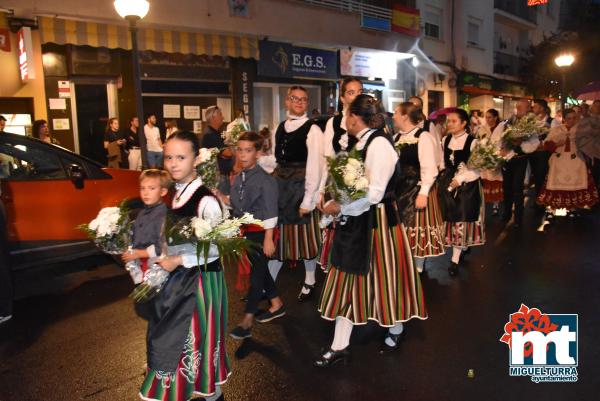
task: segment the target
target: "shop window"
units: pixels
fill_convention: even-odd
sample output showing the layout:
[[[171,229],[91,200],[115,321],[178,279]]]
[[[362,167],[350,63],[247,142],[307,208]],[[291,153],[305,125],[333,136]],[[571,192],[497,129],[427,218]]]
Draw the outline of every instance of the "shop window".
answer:
[[[428,7],[424,15],[425,24],[424,29],[425,35],[429,37],[438,39],[442,39],[442,10],[438,8]]]

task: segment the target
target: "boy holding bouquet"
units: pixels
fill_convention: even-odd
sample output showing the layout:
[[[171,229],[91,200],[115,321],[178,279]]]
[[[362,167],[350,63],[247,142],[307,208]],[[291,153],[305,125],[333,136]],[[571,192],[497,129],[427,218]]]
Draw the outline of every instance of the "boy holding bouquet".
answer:
[[[122,254],[122,259],[125,263],[160,256],[162,248],[161,240],[163,225],[166,217],[167,209],[166,205],[162,202],[162,198],[166,195],[171,182],[168,174],[165,170],[150,169],[142,172],[140,176],[140,197],[144,205],[143,210],[139,213],[132,226],[132,241],[131,248],[126,252]],[[141,283],[143,278],[143,272],[138,263],[137,265],[133,264],[129,264],[128,269],[135,284]]]

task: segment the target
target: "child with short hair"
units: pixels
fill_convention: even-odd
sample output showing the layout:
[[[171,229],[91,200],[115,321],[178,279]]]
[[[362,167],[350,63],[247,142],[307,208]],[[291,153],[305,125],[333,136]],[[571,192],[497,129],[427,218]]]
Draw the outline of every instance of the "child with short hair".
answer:
[[[143,170],[139,178],[140,186],[140,197],[145,207],[139,213],[133,223],[132,232],[132,241],[131,248],[122,255],[122,260],[126,263],[160,256],[162,252],[162,246],[161,241],[164,224],[167,212],[167,206],[163,203],[162,198],[166,195],[171,184],[170,177],[166,171],[155,169]],[[137,268],[133,267],[129,268],[130,274],[135,284],[141,283],[143,278],[143,273],[138,264]]]
[[[268,265],[268,260],[275,252],[273,233],[278,221],[278,184],[274,177],[270,176],[258,163],[261,156],[264,142],[263,137],[254,132],[245,132],[240,135],[237,143],[236,158],[241,164],[242,170],[235,178],[229,198],[225,197],[224,201],[231,205],[234,217],[239,217],[249,212],[256,218],[264,222],[264,227],[250,226],[244,227],[245,237],[256,244],[261,249],[257,251],[249,250],[248,255],[251,264],[250,285],[244,316],[238,326],[234,328],[230,334],[234,339],[242,339],[251,337],[251,329],[259,303],[264,294],[270,300],[271,306],[266,312],[256,316],[256,320],[262,324],[285,315],[285,310],[272,277],[269,272]]]

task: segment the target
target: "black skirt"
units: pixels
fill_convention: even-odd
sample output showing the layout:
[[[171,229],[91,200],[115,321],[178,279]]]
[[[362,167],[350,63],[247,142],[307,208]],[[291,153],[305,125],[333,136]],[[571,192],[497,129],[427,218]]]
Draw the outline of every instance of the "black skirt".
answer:
[[[456,170],[447,168],[440,174],[439,187],[439,196],[443,219],[446,222],[473,222],[479,219],[480,208],[482,199],[479,188],[480,184],[480,179],[470,182],[462,184],[453,191],[447,191],[454,177]]]

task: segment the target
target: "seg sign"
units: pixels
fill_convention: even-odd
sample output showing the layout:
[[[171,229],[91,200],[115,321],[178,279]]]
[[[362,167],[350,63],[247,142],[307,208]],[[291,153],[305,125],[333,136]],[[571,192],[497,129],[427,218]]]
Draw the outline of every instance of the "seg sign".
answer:
[[[18,48],[19,62],[20,76],[22,81],[27,81],[35,78],[35,71],[33,61],[33,50],[31,34],[31,28],[27,27],[22,27],[18,32]]]
[[[259,47],[260,53],[260,57],[258,65],[258,74],[262,76],[293,78],[291,77],[308,78],[333,79],[338,79],[338,59],[337,52],[328,50],[319,49],[294,46],[288,43],[265,41],[260,42]]]

